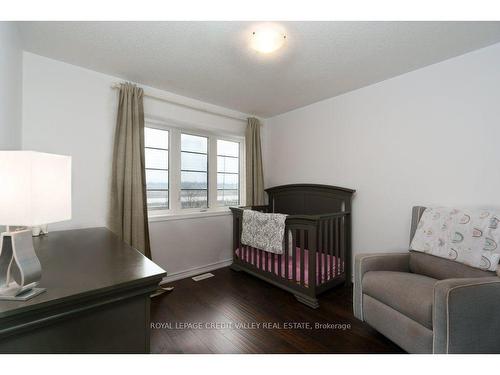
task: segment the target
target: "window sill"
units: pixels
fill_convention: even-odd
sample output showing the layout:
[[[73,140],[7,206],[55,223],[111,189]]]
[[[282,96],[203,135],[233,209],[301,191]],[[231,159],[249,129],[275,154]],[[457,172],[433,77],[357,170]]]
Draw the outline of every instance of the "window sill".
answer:
[[[148,219],[149,222],[158,222],[176,220],[194,219],[199,218],[211,217],[231,215],[231,212],[229,208],[225,208],[227,209],[222,209],[209,211],[197,212],[179,213],[175,213],[149,216]]]

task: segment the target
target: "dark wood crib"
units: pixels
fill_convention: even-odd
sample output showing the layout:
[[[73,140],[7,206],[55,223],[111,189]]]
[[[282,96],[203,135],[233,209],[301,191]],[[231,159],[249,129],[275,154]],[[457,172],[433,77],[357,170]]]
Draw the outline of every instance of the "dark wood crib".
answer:
[[[233,261],[232,268],[237,271],[242,270],[294,294],[297,300],[313,308],[319,307],[317,296],[321,293],[347,281],[351,283],[351,200],[355,190],[327,185],[305,184],[291,184],[266,189],[269,199],[269,205],[248,207],[231,208],[233,215]],[[285,239],[291,234],[291,241],[284,241],[284,254],[275,254],[241,244],[242,218],[244,209],[251,209],[263,212],[281,213],[289,215],[285,223]]]

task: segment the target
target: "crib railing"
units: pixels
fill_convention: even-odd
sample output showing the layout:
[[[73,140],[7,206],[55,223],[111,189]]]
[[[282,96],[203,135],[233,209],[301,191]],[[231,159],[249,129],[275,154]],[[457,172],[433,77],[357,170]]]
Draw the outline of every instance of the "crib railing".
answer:
[[[345,271],[347,239],[346,230],[346,218],[349,213],[344,213],[318,218],[318,252],[323,255],[318,257],[318,262],[317,285],[323,284],[324,280],[328,280],[343,275]]]
[[[241,244],[241,237],[243,208],[230,208],[233,212],[233,254],[235,268],[244,268],[254,274],[281,286],[286,285],[296,296],[300,301],[300,295],[297,291],[308,296],[315,298],[316,294],[344,281],[350,267],[349,234],[350,212],[345,211],[336,213],[320,215],[291,215],[287,217],[285,224],[284,254],[275,254]],[[269,206],[260,206],[251,208],[263,212],[269,212]]]

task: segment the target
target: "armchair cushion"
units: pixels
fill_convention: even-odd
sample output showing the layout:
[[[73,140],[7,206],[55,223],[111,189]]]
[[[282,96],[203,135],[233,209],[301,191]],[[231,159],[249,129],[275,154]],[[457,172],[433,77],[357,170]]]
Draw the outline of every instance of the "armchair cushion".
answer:
[[[363,294],[362,281],[365,273],[371,271],[388,271],[409,272],[409,252],[404,252],[402,253],[394,253],[358,254],[355,258],[355,269],[353,301],[353,308],[355,317],[363,321]]]
[[[388,271],[370,271],[365,274],[363,278],[363,293],[379,301],[428,328],[432,330],[432,313],[434,286],[437,280],[426,276],[411,273]]]

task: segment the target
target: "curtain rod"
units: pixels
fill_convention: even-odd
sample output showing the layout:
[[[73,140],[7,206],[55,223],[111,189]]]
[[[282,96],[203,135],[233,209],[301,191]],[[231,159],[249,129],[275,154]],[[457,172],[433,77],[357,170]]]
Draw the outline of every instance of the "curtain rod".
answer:
[[[185,104],[175,101],[167,99],[157,96],[145,93],[144,92],[144,96],[152,99],[161,101],[166,102],[171,104],[189,109],[194,110],[205,113],[218,116],[227,118],[239,121],[247,122],[247,119],[229,115],[214,111]],[[111,89],[120,89],[120,83],[115,83],[111,85]]]

